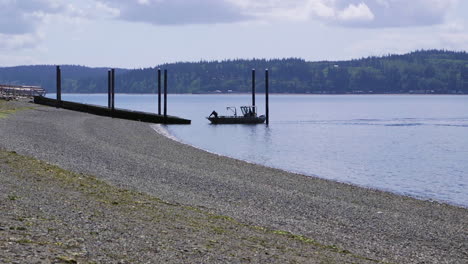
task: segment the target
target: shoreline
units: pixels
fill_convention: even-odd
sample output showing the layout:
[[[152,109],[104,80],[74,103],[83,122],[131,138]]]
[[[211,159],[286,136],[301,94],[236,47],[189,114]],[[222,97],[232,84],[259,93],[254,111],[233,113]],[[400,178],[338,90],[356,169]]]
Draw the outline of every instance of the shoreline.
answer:
[[[432,93],[428,94],[410,93],[360,93],[341,94],[337,93],[328,93],[330,94],[325,93],[321,94],[322,93],[271,93],[270,91],[269,95],[295,95],[318,96],[341,96],[345,95],[356,96],[407,96],[405,95],[412,96],[468,96],[468,94],[438,94]],[[222,96],[229,95],[251,95],[251,93],[244,93],[186,93],[168,93],[168,95],[218,95]],[[62,95],[66,94],[87,95],[107,95],[107,93],[62,93]],[[115,93],[122,95],[157,95],[157,93]],[[264,96],[264,93],[257,93],[261,96]],[[57,94],[52,92],[48,94]]]
[[[0,207],[3,212],[0,216],[0,263],[181,263],[233,263],[244,262],[267,263],[374,263],[379,262],[330,245],[323,245],[309,238],[284,231],[243,224],[230,217],[214,214],[199,208],[176,204],[161,200],[156,197],[116,187],[105,183],[90,175],[76,174],[38,160],[0,149],[0,165],[2,185],[0,185]]]
[[[231,156],[225,155],[212,151],[205,149],[189,143],[185,142],[179,138],[173,135],[165,128],[163,124],[155,124],[150,126],[155,132],[163,136],[180,144],[186,145],[205,152],[222,157],[233,159],[255,165],[262,166],[268,168],[280,170],[286,173],[295,174],[299,176],[309,177],[333,182],[353,186],[357,188],[362,188],[374,191],[379,191],[391,194],[410,198],[422,201],[441,204],[458,207],[464,209],[468,209],[468,205],[465,205],[447,201],[435,199],[433,198],[414,195],[406,194],[394,191],[379,188],[370,186],[366,186],[357,184],[350,182],[342,181],[334,179],[328,179],[315,174],[309,174],[302,172],[289,170],[279,167],[270,166],[263,164]]]
[[[0,147],[40,159],[77,173],[89,173],[112,185],[153,195],[167,201],[204,208],[211,212],[231,217],[241,222],[285,231],[310,237],[321,243],[347,249],[356,254],[381,261],[401,263],[434,262],[464,263],[468,257],[466,250],[468,231],[466,231],[468,210],[456,206],[428,202],[393,194],[288,172],[212,154],[168,139],[158,134],[146,124],[103,117],[46,107],[16,113],[0,121]]]

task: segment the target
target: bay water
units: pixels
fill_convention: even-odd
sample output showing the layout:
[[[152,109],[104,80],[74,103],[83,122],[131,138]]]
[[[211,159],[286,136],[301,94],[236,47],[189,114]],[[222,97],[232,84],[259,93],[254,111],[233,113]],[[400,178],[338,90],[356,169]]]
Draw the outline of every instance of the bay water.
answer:
[[[270,95],[270,125],[211,125],[206,118],[214,109],[221,115],[227,114],[226,106],[250,105],[251,95],[177,95],[169,94],[168,99],[168,114],[191,119],[192,125],[171,125],[162,127],[173,137],[184,143],[215,153],[293,172],[388,191],[421,199],[438,201],[468,207],[468,96],[460,95]],[[116,94],[116,107],[157,113],[157,96],[152,94],[140,95]],[[107,94],[63,94],[64,100],[100,105],[107,105]],[[264,96],[257,96],[258,113],[264,114]]]

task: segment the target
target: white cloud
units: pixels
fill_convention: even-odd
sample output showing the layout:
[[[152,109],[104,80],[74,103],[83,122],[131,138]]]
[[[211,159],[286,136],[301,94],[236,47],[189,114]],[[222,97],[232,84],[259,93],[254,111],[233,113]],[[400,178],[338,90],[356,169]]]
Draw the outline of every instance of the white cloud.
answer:
[[[63,11],[66,7],[61,1],[51,0],[31,0],[27,1],[5,0],[0,0],[0,33],[14,35],[18,34],[19,35],[31,33],[34,33],[38,26],[46,15],[57,13]]]
[[[271,0],[256,1],[248,0],[243,0],[239,2],[234,0],[227,0],[231,3],[240,7],[245,14],[257,20],[261,20],[272,21],[276,20],[305,21],[309,20],[312,18],[328,19],[335,16],[336,12],[329,3],[332,0],[291,0],[287,1]]]
[[[82,45],[76,43],[91,43],[99,41],[100,37],[109,34],[118,35],[122,39],[114,46],[123,47],[136,44],[125,39],[131,31],[135,31],[134,39],[138,38],[145,39],[151,34],[167,38],[174,34],[189,35],[191,39],[201,38],[205,41],[215,42],[231,34],[238,38],[239,32],[235,33],[239,26],[253,31],[245,39],[264,34],[266,39],[277,34],[289,40],[291,36],[300,41],[309,39],[309,35],[320,36],[320,45],[327,47],[332,43],[344,54],[349,54],[352,58],[356,54],[368,54],[375,51],[379,54],[394,52],[400,53],[423,48],[468,49],[467,22],[462,10],[468,7],[466,2],[458,0],[78,0],[0,0],[0,50],[6,60],[5,54],[16,54],[25,60],[30,56],[49,58],[60,52],[60,47],[49,48],[55,45],[62,47],[75,44],[75,50],[85,49]],[[209,27],[201,26],[170,28],[164,27],[156,28],[148,25],[188,25],[191,24],[232,24]],[[286,43],[268,56],[278,56],[280,48],[293,49]],[[69,58],[69,52],[63,52],[59,59]],[[218,56],[232,56],[229,50]],[[200,30],[200,34],[188,34],[195,29]],[[241,56],[247,51],[240,51],[237,56]],[[97,46],[91,44],[87,48],[93,49]],[[287,23],[280,22],[295,22],[293,27]],[[172,59],[177,55],[171,54],[167,57]],[[211,56],[209,52],[199,57]],[[327,43],[325,37],[334,40]],[[147,25],[126,23],[139,22]],[[316,32],[329,35],[323,37]],[[156,46],[159,40],[152,40]],[[243,21],[243,25],[233,24]],[[411,35],[408,31],[417,32]],[[303,51],[304,57],[308,51]]]
[[[242,8],[243,12],[253,16],[257,19],[265,19],[270,20],[279,18],[293,20],[308,20],[313,19],[327,23],[342,26],[365,27],[396,27],[429,26],[444,23],[445,17],[449,10],[457,4],[459,0],[292,0],[288,1],[270,0],[226,0]]]
[[[11,35],[23,35],[37,32],[39,26],[50,16],[59,16],[73,18],[102,19],[117,18],[122,20],[167,25],[229,23],[247,21],[270,21],[279,20],[304,21],[312,19],[341,26],[372,27],[400,27],[433,25],[442,24],[449,9],[455,6],[460,0],[292,0],[285,1],[281,0],[83,0],[75,3],[63,0],[0,0],[0,33]]]
[[[80,3],[80,5],[73,5],[69,4],[66,13],[61,16],[71,17],[75,18],[92,19],[110,19],[118,17],[120,14],[120,9],[109,6],[102,2],[93,0],[88,0]]]
[[[457,4],[459,0],[290,0],[286,1],[282,0],[95,0],[111,9],[114,13],[119,12],[118,18],[123,20],[165,25],[228,23],[257,20],[264,21],[284,20],[299,21],[304,21],[312,19],[341,26],[368,27],[393,27],[426,26],[435,25],[443,23],[448,10]]]
[[[80,0],[79,5],[70,3],[64,0],[0,0],[0,49],[7,50],[12,50],[27,49],[36,46],[43,40],[41,28],[48,26],[52,23],[75,24],[80,24],[83,19],[105,18],[113,18],[119,15],[119,10],[114,9],[107,6],[100,2],[93,0]]]
[[[150,4],[150,0],[137,0],[139,4],[144,5],[149,5]]]
[[[42,37],[38,34],[33,34],[29,33],[20,35],[18,34],[13,35],[3,34],[0,33],[0,50],[6,50],[25,49],[34,47],[37,43]]]
[[[126,21],[141,22],[153,24],[166,25],[201,24],[224,23],[229,23],[243,21],[251,18],[247,17],[238,6],[233,4],[228,0],[111,0],[96,0],[108,7],[119,11],[118,18]]]
[[[28,1],[6,0],[0,0],[0,50],[10,50],[29,49],[37,45],[42,40],[42,36],[38,29],[40,25],[44,22],[48,15],[59,13],[66,9],[66,5],[57,0],[32,0]]]
[[[400,27],[423,26],[429,26],[438,25],[444,23],[446,16],[450,9],[458,3],[458,0],[337,0],[333,2],[336,9],[342,9],[351,5],[365,5],[374,16],[373,20],[368,20],[367,23],[351,24],[344,24],[342,25],[366,27]]]
[[[345,9],[339,12],[337,16],[339,20],[346,21],[370,21],[374,20],[374,15],[365,3],[361,3],[357,5],[351,4]]]

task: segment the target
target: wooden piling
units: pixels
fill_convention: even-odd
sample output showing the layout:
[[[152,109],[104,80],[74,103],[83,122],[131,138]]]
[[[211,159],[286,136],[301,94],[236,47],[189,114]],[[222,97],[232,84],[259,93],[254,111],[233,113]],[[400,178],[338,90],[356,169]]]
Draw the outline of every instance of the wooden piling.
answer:
[[[111,91],[112,87],[111,78],[111,70],[108,70],[108,108],[111,108]]]
[[[267,68],[265,71],[265,89],[266,107],[266,114],[265,112],[266,118],[266,123],[268,126],[269,122],[269,72]]]
[[[115,108],[115,69],[111,69],[111,109],[114,110]]]
[[[57,107],[60,107],[62,99],[61,96],[62,89],[61,86],[61,71],[60,66],[56,66],[56,86],[57,92],[56,90],[57,103]]]
[[[158,115],[161,115],[161,70],[159,67],[158,72]]]
[[[255,106],[255,89],[256,87],[255,88],[256,83],[255,85],[256,80],[255,79],[256,75],[255,73],[255,69],[252,69],[252,106]],[[254,109],[255,111],[255,108]]]
[[[164,117],[167,117],[167,80],[168,82],[167,77],[167,69],[165,69],[164,72]]]

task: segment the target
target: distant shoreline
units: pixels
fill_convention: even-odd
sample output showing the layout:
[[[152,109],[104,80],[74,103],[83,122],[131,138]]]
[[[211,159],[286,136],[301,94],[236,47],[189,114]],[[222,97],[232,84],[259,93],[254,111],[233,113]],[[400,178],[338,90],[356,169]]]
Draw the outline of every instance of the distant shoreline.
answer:
[[[365,96],[372,95],[390,95],[388,96],[397,95],[408,95],[421,96],[426,95],[430,96],[431,95],[442,96],[446,95],[447,96],[468,96],[468,94],[462,94],[456,93],[452,94],[440,93],[441,94],[433,93],[422,94],[416,93],[384,93],[380,94],[376,93],[352,93],[348,94],[328,93],[274,93],[270,93],[270,95],[306,95],[321,96],[321,95],[325,96],[334,95],[338,96],[349,95],[367,95]],[[251,93],[168,93],[168,95],[251,95]],[[117,93],[115,94],[134,95],[157,95],[157,93]],[[73,94],[94,95],[107,95],[107,93],[69,93],[65,92],[64,94]],[[265,95],[261,91],[255,94],[259,96]],[[54,93],[46,93],[49,94],[56,94]]]
[[[130,70],[117,69],[116,91],[151,93],[158,88],[158,68],[168,71],[168,91],[179,93],[248,92],[252,90],[253,69],[257,69],[255,73],[256,87],[263,89],[265,78],[262,73],[264,69],[269,69],[270,92],[292,93],[359,94],[411,93],[420,94],[454,94],[461,93],[468,94],[468,54],[464,51],[430,50],[419,50],[410,53],[368,57],[337,61],[306,61],[300,58],[264,59],[241,59],[217,61],[175,62],[157,66]],[[81,66],[63,65],[63,91],[90,92],[106,92],[108,88],[107,78],[108,68],[92,68]],[[56,87],[55,66],[43,65],[41,66],[22,66],[7,68],[0,68],[0,75],[5,76],[2,82],[13,84],[39,85],[48,88],[50,92]]]

